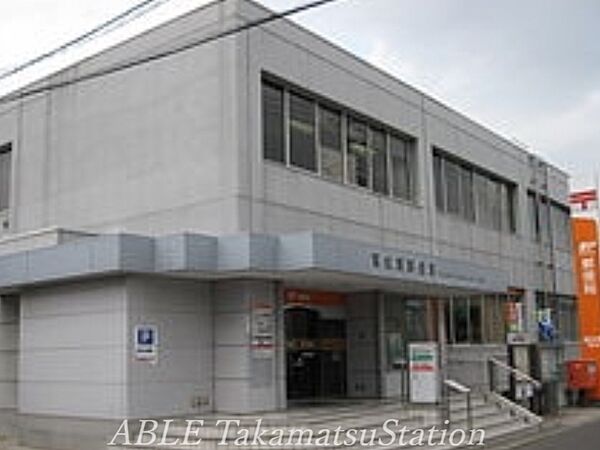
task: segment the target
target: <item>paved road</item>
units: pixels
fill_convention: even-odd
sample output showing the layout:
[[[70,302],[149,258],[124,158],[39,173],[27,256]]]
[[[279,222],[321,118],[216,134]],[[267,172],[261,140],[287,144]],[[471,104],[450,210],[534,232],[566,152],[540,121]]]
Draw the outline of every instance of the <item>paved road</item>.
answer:
[[[574,428],[569,429],[564,432],[543,439],[534,443],[519,446],[517,450],[596,450],[600,449],[600,419]]]

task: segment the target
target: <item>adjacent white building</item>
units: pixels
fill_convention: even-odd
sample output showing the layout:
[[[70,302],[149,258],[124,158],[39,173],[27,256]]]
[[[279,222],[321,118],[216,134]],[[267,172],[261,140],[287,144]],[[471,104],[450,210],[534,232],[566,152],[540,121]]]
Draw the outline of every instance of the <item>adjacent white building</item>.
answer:
[[[77,79],[115,65],[181,45],[271,13],[252,1],[214,2],[48,76],[0,100],[0,393],[1,429],[16,424],[30,440],[40,439],[67,448],[83,433],[114,432],[114,424],[125,418],[192,415],[210,411],[239,413],[279,409],[317,398],[402,397],[407,343],[414,341],[440,341],[446,350],[445,374],[473,387],[485,386],[485,356],[506,357],[506,329],[537,338],[537,310],[551,307],[564,340],[575,337],[567,174],[459,113],[289,21],[282,20],[118,72],[73,83]],[[157,334],[146,355],[136,344],[140,328]],[[506,311],[524,311],[507,322]],[[38,87],[36,95],[17,95]]]

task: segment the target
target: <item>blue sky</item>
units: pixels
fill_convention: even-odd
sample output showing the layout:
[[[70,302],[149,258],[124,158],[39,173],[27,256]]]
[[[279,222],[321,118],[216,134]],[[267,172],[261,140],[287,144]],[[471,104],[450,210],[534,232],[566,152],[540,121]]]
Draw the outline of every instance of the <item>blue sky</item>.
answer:
[[[597,27],[600,20],[600,2],[595,0],[342,0],[335,4],[298,16],[295,20],[509,138],[516,140],[571,173],[574,187],[587,187],[600,169],[600,40],[597,36]],[[141,0],[20,0],[16,2],[0,2],[0,68],[11,66],[74,37]],[[264,4],[278,10],[304,3],[308,0],[260,0]],[[170,0],[169,8],[188,8],[202,0]]]

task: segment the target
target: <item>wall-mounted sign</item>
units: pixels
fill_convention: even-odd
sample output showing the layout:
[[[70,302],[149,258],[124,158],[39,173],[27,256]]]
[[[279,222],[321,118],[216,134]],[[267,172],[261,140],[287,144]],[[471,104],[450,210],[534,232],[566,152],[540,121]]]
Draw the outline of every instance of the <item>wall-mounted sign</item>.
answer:
[[[156,362],[158,358],[158,330],[156,326],[152,325],[136,325],[134,329],[134,355],[136,360],[143,361]]]
[[[439,400],[440,373],[438,344],[434,342],[409,343],[410,394],[411,403],[437,403]]]
[[[273,306],[267,303],[258,302],[254,302],[252,310],[251,335],[251,347],[254,358],[269,358],[273,356],[275,343],[275,319]]]
[[[582,357],[600,362],[600,262],[598,256],[598,224],[594,218],[572,218],[573,248],[577,284],[579,325]],[[600,382],[588,396],[593,400],[600,400]]]
[[[523,308],[523,303],[511,301],[506,303],[505,308],[506,324],[508,333],[521,333],[524,331]]]

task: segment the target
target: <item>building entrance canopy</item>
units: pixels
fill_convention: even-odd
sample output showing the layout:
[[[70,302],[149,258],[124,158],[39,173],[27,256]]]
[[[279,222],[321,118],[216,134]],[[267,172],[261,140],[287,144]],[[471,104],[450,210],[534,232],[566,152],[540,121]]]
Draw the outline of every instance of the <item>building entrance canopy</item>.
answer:
[[[156,237],[122,234],[87,236],[50,247],[34,248],[0,256],[0,290],[41,283],[56,282],[74,278],[118,274],[155,274],[212,279],[251,277],[267,277],[292,282],[326,286],[333,284],[346,286],[350,289],[390,289],[434,295],[463,292],[505,292],[508,287],[508,275],[503,271],[479,266],[466,262],[389,248],[312,232],[295,234],[267,235],[244,234],[218,237],[195,234],[182,234]]]

